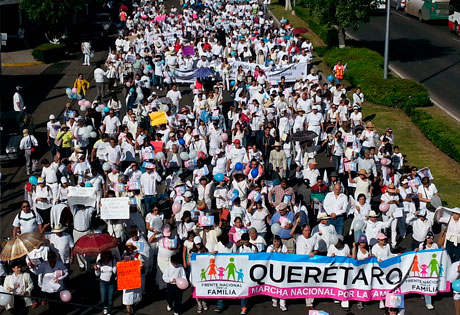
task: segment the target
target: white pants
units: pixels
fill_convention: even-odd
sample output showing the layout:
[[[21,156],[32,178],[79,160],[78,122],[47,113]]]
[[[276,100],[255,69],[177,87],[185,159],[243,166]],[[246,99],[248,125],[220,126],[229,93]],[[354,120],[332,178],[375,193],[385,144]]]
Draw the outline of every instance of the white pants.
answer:
[[[84,54],[84,60],[83,64],[86,65],[90,66],[88,65],[90,65],[90,54]]]
[[[90,259],[85,255],[76,255],[79,266],[81,268],[85,269],[85,271],[88,271],[88,268],[90,264]],[[78,240],[80,238],[83,236],[91,233],[91,230],[88,230],[84,232],[80,232],[74,229],[73,232],[73,236],[75,244]]]
[[[156,282],[160,290],[167,288],[166,287],[166,283],[164,282],[162,277],[164,272],[168,267],[170,264],[170,257],[167,257],[157,256],[157,263],[156,278]]]
[[[279,299],[279,303],[280,307],[286,307],[286,300],[284,299]],[[275,303],[277,303],[278,298],[277,300],[277,298],[272,298],[272,302]]]
[[[391,246],[394,247],[396,246],[397,230],[397,226],[398,220],[396,219],[394,219],[391,224]],[[386,213],[382,214],[382,220],[385,222],[391,219],[391,216],[395,211],[397,207],[395,204],[392,204],[391,203],[390,208]]]
[[[307,298],[305,299],[306,305],[307,307],[311,307],[313,306],[314,298]]]
[[[314,138],[314,142],[316,146],[318,143],[319,138],[321,131],[321,126],[317,125],[319,126],[310,126],[308,127],[308,131],[312,131],[315,132],[318,136]]]

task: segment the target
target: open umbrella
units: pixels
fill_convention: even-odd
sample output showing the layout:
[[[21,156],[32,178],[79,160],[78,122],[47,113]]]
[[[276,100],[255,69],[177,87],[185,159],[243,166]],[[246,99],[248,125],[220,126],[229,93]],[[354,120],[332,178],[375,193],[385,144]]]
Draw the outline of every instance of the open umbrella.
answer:
[[[172,99],[168,97],[161,97],[163,98],[159,98],[158,101],[159,102],[162,104],[164,104],[169,105],[173,103]]]
[[[307,33],[308,31],[308,29],[301,27],[297,27],[292,30],[292,34],[300,34]]]
[[[15,239],[9,241],[5,244],[3,249],[0,255],[0,260],[7,261],[12,260],[23,257],[29,253],[36,248],[38,248],[43,241],[43,237],[40,233],[34,232],[29,232],[31,233],[26,233],[18,235]]]
[[[91,255],[91,254],[95,255],[108,250],[117,246],[118,244],[117,239],[107,234],[96,233],[94,234],[89,234],[85,235],[78,239],[73,249],[73,254],[86,254]]]
[[[214,70],[207,68],[199,68],[194,72],[193,77],[200,78],[206,78],[214,74]]]
[[[291,137],[291,141],[297,141],[301,142],[305,141],[312,140],[318,136],[315,132],[311,131],[301,131],[294,133]]]

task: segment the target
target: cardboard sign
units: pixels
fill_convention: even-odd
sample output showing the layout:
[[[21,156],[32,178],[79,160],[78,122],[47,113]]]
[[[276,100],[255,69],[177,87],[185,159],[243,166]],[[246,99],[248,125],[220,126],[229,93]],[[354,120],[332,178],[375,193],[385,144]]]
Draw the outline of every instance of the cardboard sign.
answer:
[[[139,260],[133,260],[131,261],[122,261],[117,263],[117,289],[120,290],[136,289],[141,287],[141,268]]]
[[[345,162],[344,164],[344,168],[346,172],[351,171],[357,171],[357,163],[355,162]]]
[[[141,185],[140,181],[129,181],[127,182],[128,190],[139,190],[141,189]]]
[[[163,243],[163,247],[166,248],[176,249],[177,247],[177,239],[175,238],[172,239],[168,238],[164,238],[162,239]]]
[[[199,216],[199,222],[200,226],[213,226],[214,222],[214,217],[212,216]]]
[[[149,114],[149,115],[151,121],[151,125],[154,126],[163,124],[167,124],[167,120],[166,115],[164,111],[161,111],[157,112],[153,112]]]
[[[144,161],[148,160],[152,160],[155,159],[155,154],[152,152],[145,152],[142,157]]]
[[[130,203],[130,197],[121,197],[117,198],[101,198],[101,219],[105,220],[110,219],[129,219],[130,217],[129,213]]]
[[[316,310],[309,310],[309,311],[308,315],[329,315],[329,313],[325,312],[326,311]]]
[[[69,186],[68,189],[68,195],[67,199],[70,206],[79,205],[90,206],[94,207],[95,206],[96,198],[96,192],[94,187]]]

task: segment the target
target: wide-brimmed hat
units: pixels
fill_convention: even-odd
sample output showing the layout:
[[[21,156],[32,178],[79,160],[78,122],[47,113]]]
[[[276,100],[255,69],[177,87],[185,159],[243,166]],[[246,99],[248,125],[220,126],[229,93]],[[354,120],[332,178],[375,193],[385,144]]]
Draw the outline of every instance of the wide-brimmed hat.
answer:
[[[274,147],[281,147],[281,146],[280,142],[275,142],[273,146]]]
[[[82,153],[83,151],[79,145],[75,145],[74,147],[74,151],[78,153]]]
[[[356,174],[361,175],[363,175],[367,177],[369,176],[369,175],[365,169],[360,169],[358,173]]]
[[[276,210],[278,211],[283,210],[288,208],[286,207],[288,207],[286,203],[282,202],[280,203],[276,206]]]
[[[394,185],[395,184],[389,184],[386,189],[387,192],[393,193],[397,193],[399,192]]]
[[[374,124],[370,121],[366,122],[366,128],[374,128]]]
[[[371,210],[368,214],[367,216],[370,217],[378,217],[379,215],[373,210]]]
[[[51,232],[56,233],[62,232],[67,228],[62,225],[63,224],[58,223],[56,225],[55,223],[53,230],[52,228]]]
[[[330,216],[325,212],[322,212],[318,213],[317,219],[320,220],[326,219],[330,219]]]

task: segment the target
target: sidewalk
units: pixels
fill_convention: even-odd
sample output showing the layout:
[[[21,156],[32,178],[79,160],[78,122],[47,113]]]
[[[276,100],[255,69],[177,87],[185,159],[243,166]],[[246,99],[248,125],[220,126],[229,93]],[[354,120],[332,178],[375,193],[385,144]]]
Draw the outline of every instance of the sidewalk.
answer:
[[[3,75],[28,75],[33,74],[37,75],[46,69],[49,65],[43,63],[34,59],[32,55],[32,49],[27,49],[29,50],[25,50],[10,52],[2,52],[1,55],[2,67],[2,71]]]

